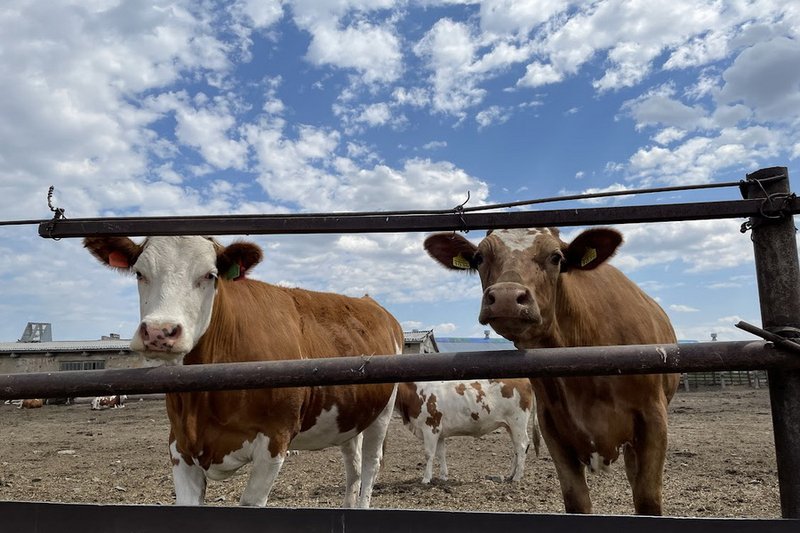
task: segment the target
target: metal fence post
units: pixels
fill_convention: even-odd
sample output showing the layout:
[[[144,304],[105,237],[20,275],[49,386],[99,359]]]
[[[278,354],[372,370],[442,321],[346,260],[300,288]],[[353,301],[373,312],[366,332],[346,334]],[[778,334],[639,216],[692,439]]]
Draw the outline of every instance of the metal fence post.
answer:
[[[750,218],[762,323],[764,329],[785,336],[800,336],[800,273],[793,216],[778,216],[779,211],[790,192],[787,167],[773,167],[759,170],[747,176],[747,184],[742,186],[742,194],[747,198],[766,198],[762,210],[765,216]],[[782,514],[783,518],[800,518],[800,371],[768,371],[769,386],[776,452]],[[785,178],[769,180],[781,176]]]

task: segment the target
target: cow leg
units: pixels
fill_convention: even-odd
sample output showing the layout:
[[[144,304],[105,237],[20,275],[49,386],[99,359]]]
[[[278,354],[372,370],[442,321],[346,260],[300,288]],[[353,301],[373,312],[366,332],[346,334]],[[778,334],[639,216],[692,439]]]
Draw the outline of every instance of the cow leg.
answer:
[[[182,456],[177,450],[176,444],[174,442],[170,444],[170,454],[173,466],[172,470],[173,476],[173,480],[177,505],[181,505],[198,506],[203,505],[206,491],[206,478],[204,470],[199,466],[195,464],[190,464],[185,461]]]
[[[438,439],[436,447],[436,457],[439,463],[440,471],[440,479],[444,481],[448,480],[448,470],[446,460],[446,439],[442,437]]]
[[[430,483],[433,475],[433,465],[436,452],[439,447],[439,436],[431,431],[430,427],[427,426],[422,429],[423,437],[423,444],[426,464],[423,475],[422,482],[424,484]]]
[[[250,476],[240,499],[240,506],[257,506],[262,507],[266,505],[270,491],[283,465],[288,447],[289,438],[285,439],[286,445],[279,446],[275,456],[271,455],[269,448],[270,439],[260,433],[253,442],[252,461]]]
[[[559,442],[554,428],[554,424],[549,413],[543,412],[539,420],[542,435],[555,465],[563,497],[566,512],[588,514],[592,513],[592,506],[585,474],[585,467],[571,450],[563,446]]]
[[[361,483],[362,443],[362,433],[340,445],[344,465],[346,481],[345,491],[345,495],[342,507],[347,508],[353,508],[356,504]]]
[[[361,481],[358,503],[358,508],[369,508],[373,487],[379,472],[383,455],[383,447],[390,421],[393,413],[397,391],[396,383],[384,408],[375,420],[363,431]]]
[[[635,424],[635,438],[633,443],[626,446],[624,452],[626,472],[632,490],[635,510],[636,514],[658,516],[662,514],[662,490],[664,465],[666,456],[667,438],[666,409],[655,409],[643,416],[637,417]]]
[[[511,469],[508,480],[512,482],[520,481],[524,472],[526,457],[530,442],[527,430],[528,420],[528,416],[520,416],[518,420],[511,420],[508,426],[509,435],[512,443],[513,455]]]

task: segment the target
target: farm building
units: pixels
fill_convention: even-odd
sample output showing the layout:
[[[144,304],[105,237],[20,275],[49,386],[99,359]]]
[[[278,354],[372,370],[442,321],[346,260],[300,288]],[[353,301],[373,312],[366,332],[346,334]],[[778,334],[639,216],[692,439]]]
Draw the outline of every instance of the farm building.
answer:
[[[130,350],[130,339],[122,339],[116,333],[105,336],[98,340],[66,341],[53,341],[51,323],[29,323],[20,339],[15,342],[0,342],[0,374],[8,374],[24,372],[47,372],[77,370],[91,370],[143,367],[144,358]]]

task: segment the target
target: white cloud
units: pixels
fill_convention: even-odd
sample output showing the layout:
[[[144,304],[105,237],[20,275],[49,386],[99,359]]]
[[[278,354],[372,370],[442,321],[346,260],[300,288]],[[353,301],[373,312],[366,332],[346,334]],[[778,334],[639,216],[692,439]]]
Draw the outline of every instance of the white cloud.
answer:
[[[733,169],[742,174],[756,169],[760,161],[768,161],[780,154],[785,144],[785,138],[781,131],[759,126],[753,126],[741,129],[731,128],[724,128],[716,134],[700,135],[689,138],[671,148],[657,146],[641,148],[629,158],[628,170],[632,176],[638,178],[646,185],[655,182],[677,185],[708,182],[719,172],[726,169]]]
[[[475,119],[479,126],[479,130],[487,127],[493,125],[501,124],[509,120],[511,117],[510,110],[498,106],[491,106],[477,113]]]
[[[543,64],[539,62],[533,62],[527,66],[525,75],[517,81],[517,86],[536,88],[545,85],[559,82],[564,79],[564,74],[556,69],[552,64]]]
[[[800,40],[779,37],[767,42],[760,42],[743,51],[723,74],[724,84],[719,93],[718,100],[723,103],[732,103],[741,102],[753,109],[758,119],[792,123],[800,120],[800,45]]]
[[[477,86],[480,77],[472,69],[475,58],[477,44],[474,40],[469,27],[465,24],[446,19],[439,19],[414,48],[414,52],[426,61],[427,67],[432,73],[430,81],[433,89],[432,105],[435,110],[463,117],[463,110],[479,103],[487,92]]]
[[[317,24],[309,28],[313,37],[306,56],[314,65],[330,65],[341,68],[356,70],[365,83],[385,83],[397,80],[402,71],[402,57],[399,40],[393,29],[387,26],[380,26],[361,21],[342,30],[327,22]]]
[[[480,3],[480,20],[481,28],[486,32],[504,36],[509,35],[527,35],[531,30],[567,8],[570,3],[559,0],[485,0]]]
[[[681,313],[694,313],[699,312],[699,309],[690,306],[679,304],[673,304],[669,306],[670,310]]]
[[[663,129],[657,134],[653,136],[653,140],[657,143],[662,145],[666,145],[670,144],[675,141],[679,140],[685,137],[687,133],[686,131],[678,128],[672,127],[668,127]]]
[[[739,232],[741,220],[710,220],[706,221],[690,221],[654,224],[630,224],[620,228],[624,236],[624,243],[614,261],[624,272],[631,272],[646,267],[662,265],[667,266],[676,263],[685,265],[685,272],[692,273],[712,272],[752,263],[753,259],[753,251],[749,236]]]
[[[674,98],[676,91],[673,85],[669,84],[655,88],[632,100],[627,101],[622,105],[622,110],[627,113],[635,120],[637,130],[650,126],[664,126],[670,128],[690,131],[710,125],[707,119],[708,112],[699,105],[689,106]]]

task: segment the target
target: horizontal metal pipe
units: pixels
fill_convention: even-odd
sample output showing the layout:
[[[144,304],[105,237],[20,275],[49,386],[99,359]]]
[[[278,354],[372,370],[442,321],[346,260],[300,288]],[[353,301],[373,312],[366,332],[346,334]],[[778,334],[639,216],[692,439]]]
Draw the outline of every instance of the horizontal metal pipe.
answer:
[[[292,216],[288,215],[231,215],[209,216],[96,218],[50,220],[39,225],[39,236],[47,238],[68,238],[98,235],[126,236],[183,235],[369,233],[415,231],[419,232],[554,226],[572,226],[752,217],[759,215],[763,200],[735,200],[730,201],[557,210],[510,212],[409,215],[359,215],[355,213]],[[792,213],[800,213],[800,198],[788,200],[787,209]]]
[[[389,356],[364,356],[264,362],[253,362],[129,369],[8,374],[0,376],[0,399],[70,397],[120,393],[133,394],[303,386],[511,377],[556,377],[760,369],[800,369],[800,357],[759,340],[750,341],[657,345],[644,345],[541,349],[520,351],[468,352]]]

